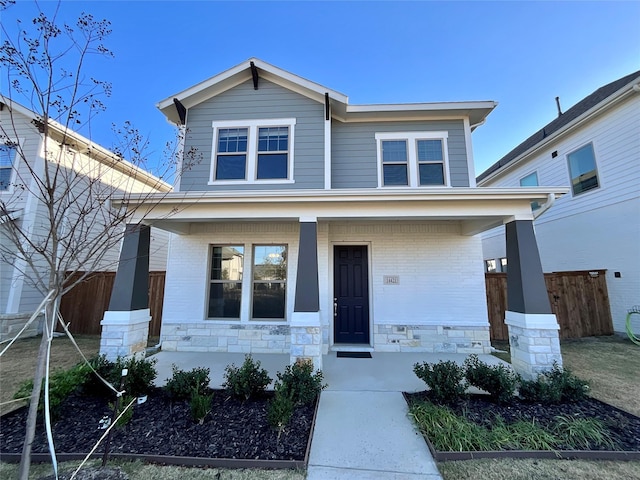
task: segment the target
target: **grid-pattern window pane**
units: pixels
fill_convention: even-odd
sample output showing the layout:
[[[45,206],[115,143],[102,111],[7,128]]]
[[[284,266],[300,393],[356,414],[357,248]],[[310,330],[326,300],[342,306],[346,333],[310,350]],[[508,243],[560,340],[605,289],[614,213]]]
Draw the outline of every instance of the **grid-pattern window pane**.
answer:
[[[397,185],[404,186],[408,185],[407,144],[406,140],[390,140],[386,141],[382,141],[383,180],[384,186],[390,186]]]
[[[15,155],[15,148],[11,146],[7,145],[0,145],[0,191],[5,191],[9,189],[11,179],[13,162]]]
[[[240,318],[240,308],[242,292],[242,280],[244,263],[244,246],[211,246],[210,284],[209,291],[208,318]]]
[[[417,145],[417,153],[419,162],[443,162],[443,157],[442,140],[438,139],[433,140],[418,140]]]
[[[286,179],[288,176],[288,169],[289,127],[264,127],[258,129],[258,153],[256,179]]]
[[[253,264],[252,319],[285,319],[286,299],[287,257],[287,247],[283,245],[255,245],[253,251]]]
[[[442,139],[430,139],[428,140],[418,140],[416,145],[419,177],[419,185],[445,185],[444,167],[443,144]]]
[[[218,137],[216,163],[215,176],[216,180],[242,180],[246,178],[246,168],[247,148],[248,128],[227,128],[218,130]]]
[[[599,186],[595,156],[592,144],[589,144],[569,154],[568,157],[573,194],[577,195],[595,188]]]

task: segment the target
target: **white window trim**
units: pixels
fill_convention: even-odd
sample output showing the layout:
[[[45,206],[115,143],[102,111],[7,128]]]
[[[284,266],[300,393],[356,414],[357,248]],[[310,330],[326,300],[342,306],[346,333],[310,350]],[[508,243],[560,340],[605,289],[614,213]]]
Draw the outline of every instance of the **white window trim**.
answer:
[[[212,122],[213,133],[212,150],[212,155],[210,169],[210,176],[208,185],[234,185],[257,184],[280,184],[295,183],[293,178],[294,166],[294,146],[296,118],[282,118],[280,119],[242,120],[228,121],[216,121]],[[273,126],[289,127],[288,179],[257,179],[257,163],[258,153],[257,149],[258,129],[261,127],[270,127]],[[246,174],[246,179],[230,180],[215,180],[215,170],[217,154],[218,138],[218,130],[226,128],[248,128]]]
[[[5,190],[0,190],[0,195],[12,195],[15,190],[15,184],[19,166],[21,154],[19,153],[23,150],[24,142],[25,138],[21,137],[14,141],[9,139],[5,139],[2,143],[2,145],[10,145],[8,144],[16,145],[15,150],[14,158],[12,162],[12,171],[10,177],[9,183],[9,187]]]
[[[598,154],[596,150],[596,146],[594,141],[589,141],[571,150],[565,154],[565,165],[567,173],[568,181],[571,197],[574,198],[582,197],[598,191],[603,188],[601,173],[598,163]],[[591,143],[593,153],[597,180],[598,180],[598,186],[589,190],[581,192],[577,194],[573,192],[573,179],[570,164],[569,156],[585,147]]]
[[[378,180],[378,188],[435,188],[450,187],[449,172],[448,141],[448,131],[434,131],[432,132],[384,132],[375,134],[377,146]],[[419,185],[419,173],[417,151],[417,140],[442,140],[443,152],[443,165],[444,185]],[[390,140],[407,141],[408,169],[408,186],[393,185],[384,186],[382,154],[382,141]],[[425,163],[440,163],[438,162],[422,162]]]

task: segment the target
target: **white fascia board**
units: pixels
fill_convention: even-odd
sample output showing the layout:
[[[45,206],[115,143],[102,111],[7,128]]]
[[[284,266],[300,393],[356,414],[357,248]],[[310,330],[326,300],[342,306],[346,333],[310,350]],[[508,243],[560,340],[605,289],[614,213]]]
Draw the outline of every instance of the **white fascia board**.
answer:
[[[492,109],[496,107],[497,103],[493,101],[473,101],[469,102],[442,102],[420,103],[394,104],[372,104],[348,105],[346,109],[347,113],[390,112],[417,111],[435,111],[458,110]]]
[[[166,194],[150,194],[119,196],[113,196],[112,201],[116,207],[123,201],[132,204],[148,202],[165,204],[255,203],[258,198],[261,203],[284,203],[349,202],[432,201],[487,200],[524,200],[529,201],[545,199],[552,193],[558,197],[568,193],[569,187],[538,186],[538,187],[490,187],[478,188],[455,187],[411,188],[388,188],[371,190],[357,189],[324,190],[324,189],[280,191],[230,191],[208,192],[174,192]]]
[[[634,92],[633,86],[638,82],[634,81],[622,88],[556,131],[521,154],[509,162],[478,182],[477,185],[481,187],[510,171],[524,161],[530,156],[576,130],[583,124],[608,110],[619,103]]]

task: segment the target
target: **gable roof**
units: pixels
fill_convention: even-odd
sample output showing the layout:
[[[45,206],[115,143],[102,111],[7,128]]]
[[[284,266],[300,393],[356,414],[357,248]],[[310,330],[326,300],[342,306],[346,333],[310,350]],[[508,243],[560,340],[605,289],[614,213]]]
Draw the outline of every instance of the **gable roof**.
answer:
[[[354,121],[385,120],[404,120],[436,118],[457,118],[468,117],[473,129],[484,121],[486,117],[498,104],[493,101],[450,102],[398,104],[350,105],[347,96],[339,92],[279,68],[256,58],[251,58],[246,61],[189,88],[168,97],[157,104],[157,108],[173,123],[182,124],[184,120],[180,111],[183,107],[187,110],[196,105],[253,78],[253,74],[323,104],[326,98],[330,100],[332,117],[343,122]]]
[[[92,157],[104,164],[161,192],[169,192],[174,188],[159,178],[147,171],[118,156],[113,152],[90,140],[71,129],[50,118],[48,121],[49,125],[51,138],[61,141],[64,139],[65,142],[79,150],[91,151]],[[38,114],[17,102],[0,94],[0,110],[5,106],[10,110],[20,114],[31,120],[40,122],[42,117]]]
[[[532,135],[521,143],[477,177],[478,183],[509,165],[514,164],[530,150],[551,140],[560,133],[579,121],[591,111],[604,106],[617,99],[623,94],[632,89],[640,79],[640,70],[632,73],[601,87],[583,99]]]

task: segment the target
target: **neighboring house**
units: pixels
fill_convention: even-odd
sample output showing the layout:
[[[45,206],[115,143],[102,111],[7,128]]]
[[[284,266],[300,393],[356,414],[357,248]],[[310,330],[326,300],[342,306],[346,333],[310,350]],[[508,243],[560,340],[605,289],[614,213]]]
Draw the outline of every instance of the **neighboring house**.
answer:
[[[44,204],[40,201],[34,177],[43,175],[45,158],[44,136],[36,127],[39,117],[34,112],[15,102],[0,97],[0,121],[2,126],[0,138],[0,201],[18,225],[34,239],[47,233],[47,225]],[[172,187],[152,175],[119,158],[113,153],[50,119],[47,161],[56,161],[75,171],[101,179],[101,183],[112,185],[104,191],[151,192],[168,192]],[[0,339],[4,340],[17,332],[34,312],[44,298],[43,292],[39,291],[31,280],[33,274],[20,259],[8,262],[0,260]],[[150,269],[164,271],[166,267],[166,253],[169,235],[165,232],[154,230],[150,258]],[[108,252],[99,268],[103,270],[115,270],[118,264],[119,246]],[[3,225],[8,219],[0,217],[0,240],[5,248],[11,245],[3,233]],[[27,164],[18,153],[18,145],[29,162]],[[37,334],[37,323],[26,333]],[[48,275],[44,266],[38,275]],[[61,144],[63,137],[65,143],[63,151]],[[83,182],[78,182],[78,190]]]
[[[478,187],[495,187],[554,185],[570,186],[569,194],[556,200],[553,208],[535,220],[535,229],[543,268],[545,272],[605,269],[614,330],[623,333],[627,310],[640,303],[640,70],[606,85],[586,97],[519,145],[478,177]],[[483,234],[483,254],[488,270],[500,271],[506,256],[503,228]],[[539,212],[539,204],[533,203],[532,208]]]
[[[157,105],[163,114],[186,131],[185,152],[197,150],[205,161],[185,167],[175,192],[163,198],[146,219],[149,224],[173,232],[167,269],[161,340],[163,350],[216,352],[289,353],[292,359],[312,358],[317,366],[328,350],[403,351],[484,353],[490,348],[481,240],[476,234],[513,219],[531,219],[530,201],[544,201],[550,192],[561,193],[562,189],[478,189],[475,185],[471,135],[497,104],[492,101],[371,105],[351,105],[345,95],[254,58],[166,99]]]

